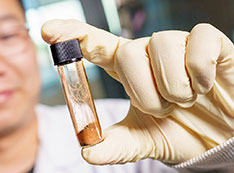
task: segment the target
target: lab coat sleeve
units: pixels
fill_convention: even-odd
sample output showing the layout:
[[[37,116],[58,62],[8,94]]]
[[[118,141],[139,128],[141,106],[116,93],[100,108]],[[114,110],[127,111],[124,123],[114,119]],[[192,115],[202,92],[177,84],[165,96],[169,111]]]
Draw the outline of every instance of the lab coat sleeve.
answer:
[[[217,172],[219,171],[223,173],[230,172],[234,172],[234,137],[232,137],[224,143],[213,148],[189,160],[179,164],[173,166],[171,166],[175,168],[180,172],[200,172],[213,171]]]

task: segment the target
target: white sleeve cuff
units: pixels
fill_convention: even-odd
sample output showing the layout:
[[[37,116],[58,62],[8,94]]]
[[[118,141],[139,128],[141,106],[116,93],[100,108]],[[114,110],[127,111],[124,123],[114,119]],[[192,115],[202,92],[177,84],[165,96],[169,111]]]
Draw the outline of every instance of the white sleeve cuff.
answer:
[[[187,171],[188,173],[188,170],[195,171],[203,171],[220,170],[223,172],[228,172],[232,170],[233,172],[234,168],[234,137],[232,137],[224,143],[213,148],[191,159],[187,161],[173,166],[175,168],[180,171]]]

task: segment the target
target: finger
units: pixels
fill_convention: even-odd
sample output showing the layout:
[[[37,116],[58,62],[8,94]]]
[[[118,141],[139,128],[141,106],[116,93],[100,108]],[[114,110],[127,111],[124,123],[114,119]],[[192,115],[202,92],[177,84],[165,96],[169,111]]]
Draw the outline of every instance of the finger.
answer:
[[[192,89],[190,84],[190,80],[185,68],[185,53],[186,41],[188,34],[187,32],[177,31],[166,31],[162,32],[154,33],[150,40],[148,48],[149,53],[153,71],[156,81],[158,89],[163,98],[172,103],[175,103],[183,107],[189,107],[193,104],[196,99],[197,95]]]
[[[41,33],[42,37],[47,43],[51,44],[77,38],[80,42],[80,44],[84,57],[91,62],[95,63],[101,67],[111,71],[113,66],[113,58],[119,46],[120,45],[128,41],[128,40],[114,35],[110,33],[87,24],[77,20],[52,20],[47,22],[42,26]]]
[[[227,37],[214,27],[208,24],[197,24],[192,30],[188,38],[187,48],[186,61],[186,65],[189,75],[191,78],[193,88],[197,93],[204,94],[210,91],[214,83],[216,75],[216,67],[222,64],[230,62],[233,64],[233,45]]]
[[[118,75],[120,80],[124,87],[126,92],[130,96],[132,104],[143,112],[161,118],[167,115],[172,109],[173,105],[164,100],[160,95],[157,90],[157,86],[153,77],[148,56],[147,51],[146,53],[149,38],[141,38],[143,39],[138,39],[127,43],[120,47],[119,48],[115,58],[114,66],[114,70]]]
[[[139,124],[135,123],[136,119],[130,114],[133,114],[134,108],[132,107],[129,112],[128,117],[121,122],[105,130],[103,134],[104,138],[104,141],[94,146],[90,147],[84,147],[82,150],[82,155],[84,159],[88,162],[92,164],[104,165],[105,164],[115,164],[120,163],[122,164],[128,162],[135,162],[141,159],[151,157],[155,157],[155,150],[154,143],[150,135],[144,127]]]

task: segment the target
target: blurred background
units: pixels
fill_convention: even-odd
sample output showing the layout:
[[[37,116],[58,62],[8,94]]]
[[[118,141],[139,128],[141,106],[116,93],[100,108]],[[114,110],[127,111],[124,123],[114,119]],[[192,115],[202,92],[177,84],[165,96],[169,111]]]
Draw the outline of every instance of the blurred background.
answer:
[[[117,35],[133,39],[145,36],[151,36],[153,32],[164,30],[181,30],[190,31],[194,25],[202,22],[206,22],[210,23],[225,33],[230,39],[234,40],[234,0],[149,0],[23,0],[30,34],[38,50],[38,59],[41,71],[43,84],[40,101],[45,104],[52,105],[63,104],[65,103],[56,69],[52,63],[49,47],[41,38],[40,33],[40,28],[45,21],[58,18],[65,19],[78,19],[113,33]],[[94,98],[128,98],[123,88],[118,82],[108,76],[105,71],[91,63],[85,61],[85,65],[92,93]]]

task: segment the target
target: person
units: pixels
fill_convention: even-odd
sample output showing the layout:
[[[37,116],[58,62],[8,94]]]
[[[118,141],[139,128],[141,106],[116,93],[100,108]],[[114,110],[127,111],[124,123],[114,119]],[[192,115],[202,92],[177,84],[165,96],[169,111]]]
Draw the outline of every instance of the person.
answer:
[[[212,27],[205,28],[196,33],[204,34],[203,38],[210,34],[214,36],[214,40],[209,37],[208,42],[215,43],[204,53],[219,53],[215,40],[222,40],[222,53],[219,60],[220,65],[216,73],[220,76],[215,81],[215,85],[207,79],[202,81],[205,87],[212,85],[211,89],[208,93],[197,97],[193,96],[198,92],[192,92],[191,99],[174,97],[177,102],[167,101],[165,93],[158,95],[159,88],[155,89],[157,81],[147,75],[149,71],[149,58],[154,57],[158,38],[151,37],[152,44],[148,44],[147,38],[133,41],[117,37],[77,21],[58,21],[46,23],[42,29],[44,38],[48,43],[74,38],[84,41],[81,45],[83,52],[87,58],[105,68],[113,77],[122,82],[131,98],[131,108],[125,120],[104,131],[105,138],[103,142],[91,148],[83,148],[83,156],[88,162],[97,164],[120,163],[139,160],[148,157],[161,160],[167,163],[176,164],[202,152],[213,147],[214,151],[206,153],[202,159],[213,159],[212,155],[222,154],[229,152],[232,141],[228,141],[222,145],[215,147],[232,136],[232,123],[230,115],[232,111],[232,80],[228,80],[232,73],[232,54],[233,45],[223,35],[218,39],[215,35],[218,31]],[[163,168],[162,172],[169,171],[174,171],[160,165],[155,161],[148,160],[140,161],[136,164],[131,164],[111,166],[92,166],[84,162],[79,154],[78,143],[69,116],[65,107],[52,108],[38,104],[38,97],[40,89],[40,77],[36,61],[35,49],[26,29],[23,10],[17,0],[0,1],[0,83],[0,172],[54,172],[151,172]],[[110,119],[125,116],[129,102],[123,101],[105,100],[107,101],[97,101],[97,109],[104,127],[110,125]],[[167,50],[173,50],[179,54],[183,48],[178,35],[172,34],[169,38],[179,42],[178,49],[170,49],[164,44],[168,48],[156,52],[162,51],[168,53]],[[214,166],[224,169],[233,157],[229,153],[226,164]],[[188,94],[189,85],[181,85],[183,91],[178,94]],[[199,52],[207,46],[202,47],[191,47],[191,51]],[[114,54],[117,50],[118,59],[114,59],[119,63],[113,63]],[[162,117],[169,112],[174,115],[162,119]],[[104,34],[102,41],[98,43],[99,34]],[[167,34],[159,44],[166,43]],[[207,163],[207,160],[199,160],[195,163]],[[134,62],[129,65],[131,58],[134,52]],[[204,73],[209,77],[210,68]],[[133,47],[134,51],[124,58]],[[192,166],[186,163],[183,167]],[[79,38],[77,34],[85,34]],[[196,38],[202,38],[195,33]],[[158,57],[153,60],[163,60]],[[183,105],[189,107],[183,110]],[[198,116],[198,114],[204,115],[209,117]],[[147,84],[146,88],[140,85]],[[141,69],[140,76],[137,71]],[[150,111],[157,112],[153,115]],[[105,48],[98,51],[97,48]],[[176,59],[176,63],[182,62]],[[124,76],[124,71],[126,79],[124,83]],[[91,43],[89,38],[94,39]],[[145,79],[141,76],[146,74]],[[187,140],[182,140],[177,137],[183,138]],[[154,62],[151,66],[155,68]],[[200,44],[205,42],[200,40]],[[216,64],[213,60],[211,64]],[[182,71],[177,70],[177,74]],[[154,125],[158,125],[156,130]],[[162,156],[160,152],[165,152]],[[141,59],[146,60],[142,63]],[[101,55],[99,60],[97,56]],[[202,78],[201,74],[197,76]],[[186,102],[178,104],[185,100]],[[59,24],[60,28],[56,28]]]
[[[47,43],[52,44],[72,39],[78,39],[85,58],[91,62],[105,69],[108,74],[122,83],[131,100],[128,115],[121,121],[104,131],[104,141],[94,146],[82,149],[82,156],[87,162],[99,165],[129,163],[148,158],[159,160],[181,171],[210,171],[233,172],[234,166],[234,82],[234,47],[232,42],[220,31],[210,24],[198,24],[190,32],[180,31],[163,31],[155,33],[148,37],[132,40],[119,37],[105,31],[76,20],[58,20],[47,21],[42,27],[41,33],[43,38]]]
[[[29,36],[28,30],[25,26],[25,18],[23,9],[19,0],[0,0],[0,97],[0,173],[21,173],[25,172],[46,173],[72,173],[83,172],[87,173],[114,172],[123,173],[127,172],[131,173],[138,172],[151,172],[151,168],[157,169],[163,171],[169,169],[160,163],[156,163],[151,161],[144,161],[137,164],[132,164],[112,166],[107,166],[101,167],[88,164],[83,160],[80,154],[80,148],[66,106],[58,106],[54,108],[38,104],[38,100],[40,89],[40,76],[36,58],[36,51],[32,41]],[[115,100],[109,101],[96,101],[98,114],[103,115],[100,117],[101,123],[104,128],[121,119],[119,115],[115,113],[117,108],[119,113],[123,115],[126,113],[129,102],[124,100]]]

